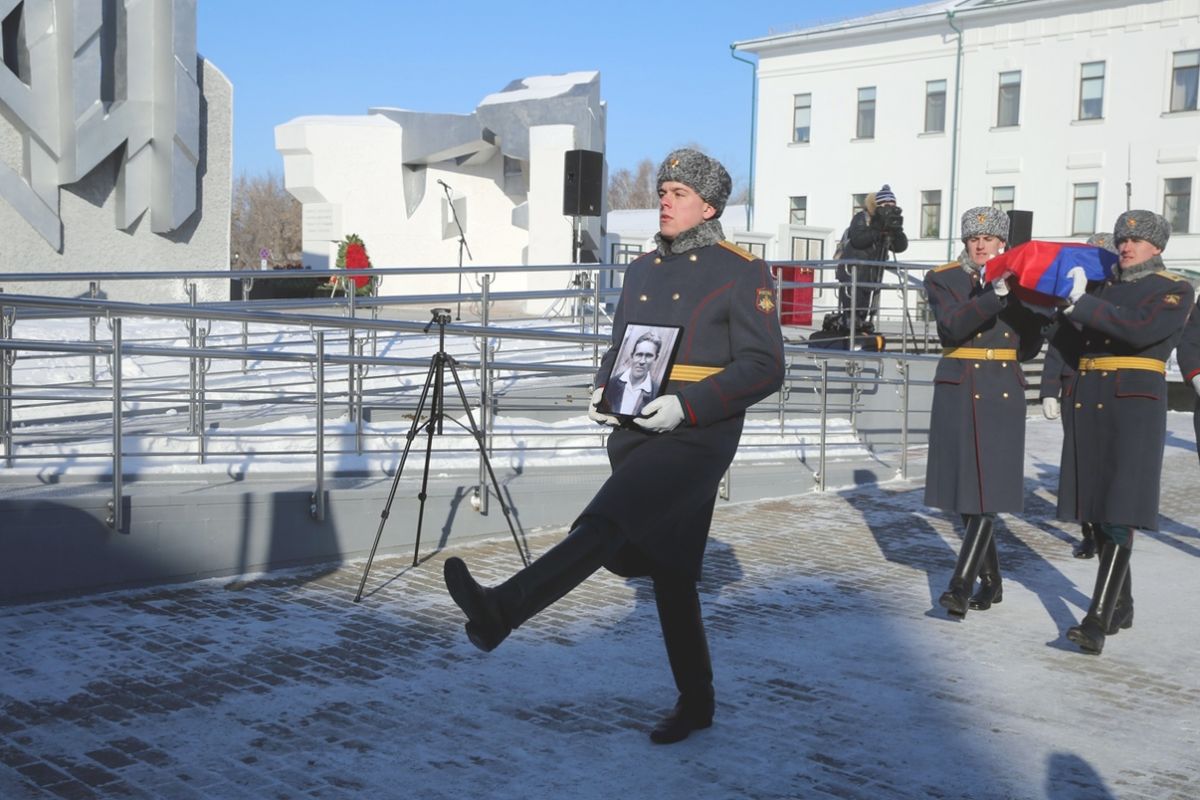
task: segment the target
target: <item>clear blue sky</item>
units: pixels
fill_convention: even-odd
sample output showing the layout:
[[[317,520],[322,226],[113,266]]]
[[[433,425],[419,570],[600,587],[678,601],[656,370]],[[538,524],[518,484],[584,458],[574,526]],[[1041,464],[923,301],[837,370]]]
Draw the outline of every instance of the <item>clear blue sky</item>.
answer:
[[[234,85],[234,172],[282,172],[282,160],[274,148],[274,127],[297,116],[320,114],[364,115],[371,106],[390,106],[430,112],[471,113],[482,98],[520,77],[590,70],[601,72],[601,95],[608,105],[607,153],[610,171],[633,166],[644,157],[657,161],[672,148],[694,141],[725,163],[737,180],[748,178],[752,69],[730,57],[730,43],[916,3],[922,0],[843,0],[839,3],[786,1],[661,3],[620,0],[593,3],[456,0],[198,0],[198,52],[222,70]]]

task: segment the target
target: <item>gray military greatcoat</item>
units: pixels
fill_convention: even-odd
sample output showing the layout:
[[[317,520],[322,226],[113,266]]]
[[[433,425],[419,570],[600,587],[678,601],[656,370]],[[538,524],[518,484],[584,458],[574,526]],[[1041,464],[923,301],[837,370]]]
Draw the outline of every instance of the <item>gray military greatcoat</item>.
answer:
[[[696,367],[713,369],[715,373],[698,380],[669,380],[664,392],[678,394],[686,416],[683,425],[667,433],[649,433],[631,426],[614,430],[607,441],[612,474],[580,516],[597,516],[619,529],[631,547],[606,567],[622,575],[643,574],[662,568],[698,579],[719,484],[737,450],[746,409],[779,388],[783,375],[782,337],[776,311],[773,280],[767,264],[731,244],[720,242],[673,254],[648,253],[628,265],[613,325],[613,345],[605,354],[596,378],[599,386],[611,368],[628,323],[683,326],[674,375],[696,376]]]
[[[928,272],[924,282],[944,354],[936,368],[925,491],[925,505],[963,514],[1022,511],[1023,507],[1023,454],[1026,408],[1024,393],[1026,385],[1019,363],[1035,357],[1042,345],[1042,319],[1020,303],[1013,295],[998,297],[990,284],[982,283],[977,272],[956,261]]]
[[[1079,299],[1068,319],[1083,326],[1080,331],[1070,324],[1061,324],[1051,343],[1078,372],[1065,385],[1063,403],[1070,406],[1065,429],[1059,485],[1058,516],[1060,520],[1110,524],[1156,530],[1165,437],[1167,398],[1165,362],[1179,338],[1194,297],[1190,282],[1163,269],[1161,260],[1156,256],[1148,262],[1118,271],[1118,277]],[[1089,359],[1126,359],[1092,365]]]

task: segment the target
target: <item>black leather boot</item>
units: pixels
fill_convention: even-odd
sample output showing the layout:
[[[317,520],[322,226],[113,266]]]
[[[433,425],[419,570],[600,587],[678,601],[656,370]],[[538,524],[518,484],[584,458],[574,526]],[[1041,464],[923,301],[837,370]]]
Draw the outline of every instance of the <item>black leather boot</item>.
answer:
[[[995,537],[991,536],[983,557],[979,573],[980,588],[969,600],[969,608],[979,610],[987,610],[994,604],[999,604],[1003,599],[1002,583]]]
[[[1121,630],[1131,628],[1133,624],[1134,612],[1131,583],[1132,579],[1131,566],[1127,571],[1116,605],[1112,621],[1106,631],[1107,635],[1114,635]]]
[[[1097,551],[1097,547],[1095,527],[1092,523],[1081,523],[1081,540],[1073,549],[1074,558],[1087,559],[1093,558]]]
[[[687,738],[692,731],[711,727],[715,706],[711,663],[695,583],[689,579],[655,574],[654,579],[656,603],[668,658],[679,696],[675,708],[650,731],[650,740],[660,744],[674,743]]]
[[[447,559],[444,566],[444,580],[451,597],[468,618],[465,628],[471,643],[488,653],[501,643],[512,630],[565,595],[599,568],[620,540],[606,528],[585,520],[575,527],[569,535],[539,558],[499,586],[492,588],[482,586],[475,581],[463,561],[456,557]]]
[[[982,515],[968,515],[963,542],[948,590],[941,595],[938,603],[954,616],[966,616],[972,589],[980,569],[983,554],[987,549],[992,536],[992,518]]]
[[[1103,650],[1106,634],[1112,625],[1119,593],[1128,571],[1131,548],[1119,546],[1113,541],[1105,538],[1100,545],[1099,566],[1092,601],[1086,616],[1079,625],[1071,627],[1067,633],[1067,638],[1078,645],[1085,652],[1099,655]]]

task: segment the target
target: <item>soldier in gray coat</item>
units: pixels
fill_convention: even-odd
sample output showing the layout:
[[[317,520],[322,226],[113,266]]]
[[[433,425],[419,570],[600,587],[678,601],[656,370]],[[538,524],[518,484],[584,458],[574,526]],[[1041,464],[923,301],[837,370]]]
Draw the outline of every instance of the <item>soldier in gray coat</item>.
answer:
[[[1065,430],[1059,484],[1058,519],[1094,523],[1101,534],[1100,556],[1091,604],[1082,622],[1068,630],[1067,637],[1087,653],[1100,654],[1107,636],[1132,624],[1133,608],[1129,563],[1136,528],[1156,530],[1167,411],[1166,361],[1179,338],[1193,303],[1194,291],[1187,280],[1166,270],[1160,256],[1171,233],[1168,221],[1148,209],[1124,212],[1116,222],[1113,238],[1120,258],[1114,277],[1088,294],[1082,268],[1074,268],[1070,304],[1062,314],[1072,324],[1059,326],[1052,343],[1077,370],[1064,389],[1064,402],[1071,406]]]
[[[962,214],[961,231],[965,248],[959,260],[929,271],[924,283],[943,350],[936,369],[925,490],[925,504],[961,514],[965,527],[963,544],[948,589],[938,601],[952,616],[965,616],[969,607],[984,610],[1003,599],[998,553],[992,533],[993,521],[997,512],[1020,512],[1023,508],[1023,452],[1025,421],[1025,382],[1019,362],[1034,358],[1042,345],[1041,320],[1011,294],[1007,273],[990,282],[983,279],[983,265],[1000,252],[1008,236],[1008,216],[993,207],[976,207]],[[977,576],[982,581],[979,592],[971,596]]]
[[[649,734],[654,743],[671,743],[711,724],[715,707],[711,664],[696,588],[719,484],[737,449],[747,408],[780,388],[783,375],[783,345],[770,270],[765,263],[724,240],[719,218],[731,189],[731,178],[720,163],[692,149],[673,151],[659,168],[660,224],[656,249],[629,264],[614,318],[612,344],[601,362],[589,416],[614,428],[607,443],[612,472],[565,539],[497,588],[479,586],[459,558],[446,560],[445,579],[450,595],[467,616],[466,631],[473,644],[489,652],[522,623],[560,598],[602,566],[622,576],[648,576],[652,579],[667,656],[679,695],[674,708]],[[647,403],[629,424],[600,411],[604,381],[608,379],[628,324],[682,326],[676,362],[661,396]]]

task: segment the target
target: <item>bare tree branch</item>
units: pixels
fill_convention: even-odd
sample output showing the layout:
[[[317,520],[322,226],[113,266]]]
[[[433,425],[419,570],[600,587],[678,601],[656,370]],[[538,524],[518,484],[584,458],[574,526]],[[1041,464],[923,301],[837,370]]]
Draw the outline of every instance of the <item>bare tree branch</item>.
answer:
[[[250,176],[243,172],[234,180],[232,195],[231,244],[230,263],[233,269],[259,268],[259,251],[264,247],[270,250],[269,266],[298,262],[302,259],[301,205],[285,188],[282,178],[272,171],[263,174]]]

